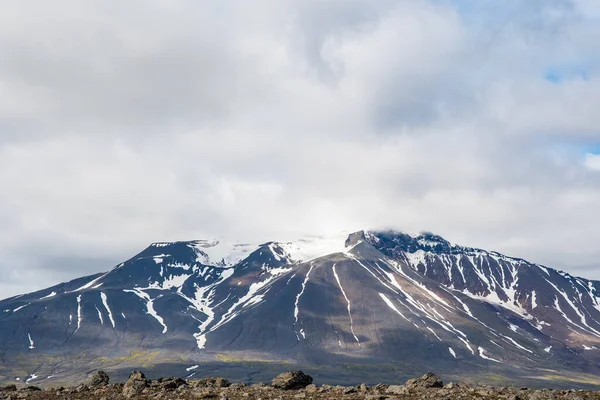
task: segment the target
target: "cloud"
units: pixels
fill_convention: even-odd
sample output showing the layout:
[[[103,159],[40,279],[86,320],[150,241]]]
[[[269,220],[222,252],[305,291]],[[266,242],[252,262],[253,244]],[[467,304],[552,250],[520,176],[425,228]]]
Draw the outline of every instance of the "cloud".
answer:
[[[585,160],[584,162],[585,166],[591,170],[598,171],[600,171],[600,155],[590,153],[586,153],[585,156]]]
[[[493,249],[599,278],[600,271],[591,267],[599,257],[595,240],[600,234],[600,220],[596,213],[600,188],[595,158],[581,150],[600,142],[599,51],[593,39],[600,34],[594,2],[557,0],[549,1],[464,2],[456,0],[404,1],[257,1],[251,9],[239,1],[185,1],[81,2],[62,0],[32,10],[21,2],[9,0],[0,18],[0,216],[0,298],[107,269],[139,251],[150,242],[225,236],[266,241],[354,229],[391,227],[414,231],[431,230],[459,243]],[[557,85],[544,76],[555,66],[585,66],[586,79],[569,75]]]

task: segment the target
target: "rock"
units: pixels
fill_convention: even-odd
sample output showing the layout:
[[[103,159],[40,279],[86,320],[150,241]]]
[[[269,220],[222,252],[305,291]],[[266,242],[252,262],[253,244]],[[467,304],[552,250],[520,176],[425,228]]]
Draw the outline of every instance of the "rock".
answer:
[[[232,384],[227,379],[219,377],[208,377],[198,380],[188,380],[188,384],[193,387],[204,387],[219,388],[228,387]]]
[[[85,384],[83,384],[79,386],[74,390],[78,393],[80,393],[85,392],[89,390],[89,386]]]
[[[215,398],[218,396],[215,392],[213,388],[202,388],[204,389],[194,391],[193,393],[196,397],[205,399],[206,398]]]
[[[303,388],[307,386],[312,383],[313,379],[311,376],[305,374],[301,371],[291,371],[279,375],[272,380],[272,386],[280,389],[287,390],[291,390]]]
[[[364,393],[365,392],[367,392],[369,388],[368,387],[366,384],[363,383],[357,386],[357,390]]]
[[[179,388],[180,386],[187,385],[186,381],[180,378],[170,378],[160,381],[157,387],[159,387],[164,390],[173,390]]]
[[[459,388],[460,386],[459,384],[452,382],[449,383],[443,386],[445,388],[443,389],[451,390]]]
[[[145,376],[142,372],[136,370],[131,373],[127,381],[123,387],[122,393],[125,397],[130,398],[135,396],[141,393],[144,389],[148,387],[148,381]]]
[[[38,391],[42,391],[42,389],[36,386],[28,386],[20,390],[25,391],[31,392]]]
[[[246,383],[234,383],[229,386],[229,389],[234,390],[240,390],[248,386],[247,385]]]
[[[314,384],[310,384],[306,386],[305,391],[308,393],[316,393],[318,389],[316,385]]]
[[[380,383],[375,386],[372,388],[376,391],[380,393],[385,392],[389,386],[389,385],[381,383]]]
[[[1,388],[0,387],[0,391],[7,392],[12,392],[17,391],[17,389],[16,385],[12,384],[5,386]]]
[[[400,395],[406,395],[410,392],[409,391],[407,387],[402,385],[389,385],[385,390],[384,389],[385,393]]]
[[[536,390],[529,396],[529,400],[551,400],[556,398],[556,397],[552,391],[548,390]]]
[[[333,387],[327,384],[324,384],[316,390],[318,390],[318,393],[328,393],[328,392],[332,391]]]
[[[427,388],[440,388],[444,386],[441,378],[435,374],[430,372],[424,375],[417,379],[412,379],[406,382],[406,386],[410,387]]]
[[[100,387],[107,386],[109,383],[110,379],[107,373],[103,371],[97,371],[92,377],[89,383],[90,387]]]
[[[343,395],[344,394],[350,394],[358,392],[356,391],[358,390],[354,387],[347,387],[342,390]]]

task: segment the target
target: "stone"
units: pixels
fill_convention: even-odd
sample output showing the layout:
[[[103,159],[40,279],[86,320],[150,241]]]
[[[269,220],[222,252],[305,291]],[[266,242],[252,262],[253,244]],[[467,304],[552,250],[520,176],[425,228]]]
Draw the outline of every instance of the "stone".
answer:
[[[343,395],[344,394],[350,394],[358,392],[356,391],[358,390],[354,387],[347,387],[342,390]]]
[[[198,380],[188,380],[188,384],[193,387],[204,387],[219,388],[228,387],[232,384],[227,379],[219,377],[208,377]]]
[[[131,373],[127,381],[123,387],[122,393],[125,397],[130,398],[142,393],[143,390],[148,387],[148,381],[145,376],[142,372],[136,370]]]
[[[159,383],[159,387],[164,390],[173,390],[179,388],[180,386],[187,385],[186,381],[180,378],[169,378]]]
[[[324,384],[318,388],[318,393],[327,393],[331,391],[332,391],[333,387],[332,386],[327,384]]]
[[[28,386],[20,390],[24,391],[28,391],[31,392],[42,391],[42,389],[36,386]]]
[[[291,390],[304,388],[313,382],[313,378],[309,375],[302,373],[304,372],[299,370],[295,371],[286,372],[277,376],[272,381],[272,385],[273,387],[285,390]]]
[[[437,375],[430,372],[417,379],[412,379],[406,382],[406,386],[410,387],[429,388],[440,388],[444,386],[441,378]]]
[[[305,391],[308,393],[316,393],[318,389],[316,385],[314,384],[310,384],[305,387]]]
[[[409,391],[407,387],[402,385],[390,385],[385,389],[385,393],[393,394],[398,395],[406,395],[410,392]]]
[[[90,387],[100,387],[107,386],[109,383],[110,379],[107,373],[103,371],[97,371],[92,377],[89,383]]]
[[[381,393],[381,392],[385,392],[389,386],[389,385],[381,383],[379,383],[373,387],[374,390]]]

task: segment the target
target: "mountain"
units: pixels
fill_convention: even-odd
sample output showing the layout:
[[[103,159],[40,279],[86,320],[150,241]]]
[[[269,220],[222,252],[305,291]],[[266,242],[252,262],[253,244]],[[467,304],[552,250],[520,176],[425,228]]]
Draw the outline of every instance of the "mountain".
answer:
[[[257,378],[280,366],[302,366],[312,371],[318,383],[319,377],[352,383],[395,379],[430,370],[462,379],[489,381],[509,377],[520,381],[553,380],[574,380],[583,384],[600,372],[600,282],[588,280],[496,252],[455,245],[432,233],[413,235],[389,231],[362,231],[338,238],[312,238],[291,242],[270,242],[259,245],[221,241],[202,241],[155,243],[109,272],[88,276],[42,290],[0,301],[0,381],[24,381],[39,385],[81,380],[98,368],[124,372],[139,366],[155,374],[189,376],[209,373],[217,369],[234,377]]]

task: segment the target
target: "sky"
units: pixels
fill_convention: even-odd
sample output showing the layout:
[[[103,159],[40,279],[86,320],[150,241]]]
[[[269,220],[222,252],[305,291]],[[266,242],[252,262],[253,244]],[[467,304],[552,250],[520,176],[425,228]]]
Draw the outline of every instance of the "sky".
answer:
[[[244,241],[288,240],[307,235],[325,235],[342,230],[391,228],[411,232],[432,231],[456,243],[499,251],[590,278],[600,279],[600,12],[598,0],[257,0],[250,3],[239,0],[56,0],[52,1],[6,0],[0,18],[0,299],[92,273],[106,271],[154,242],[222,237]]]

